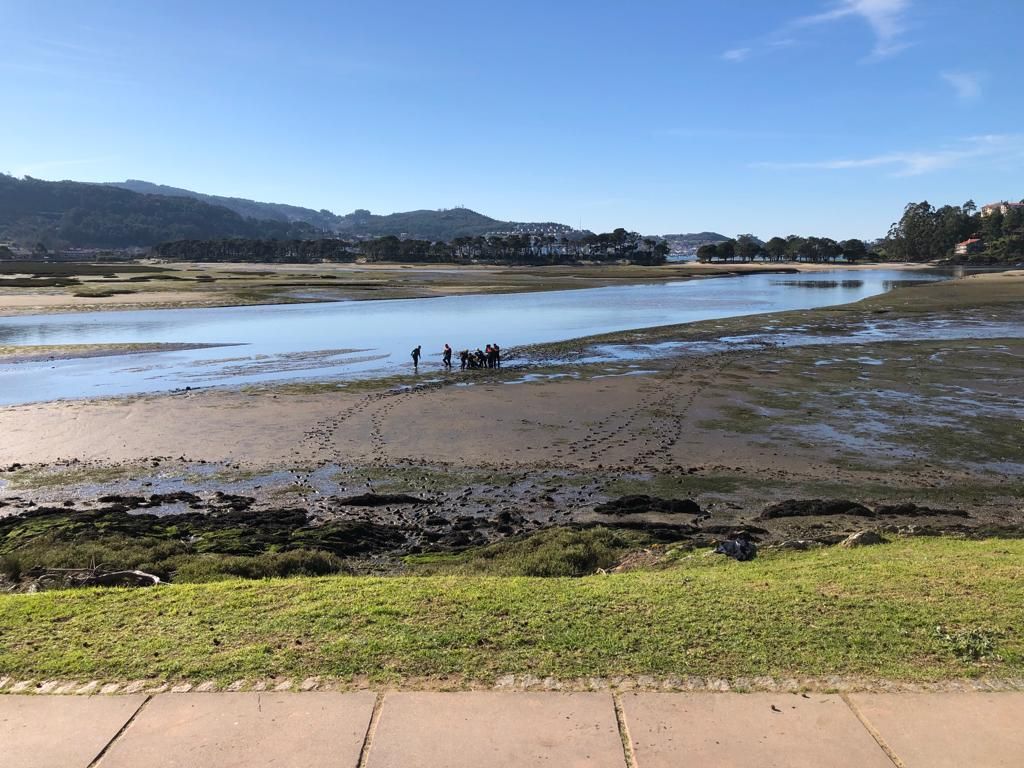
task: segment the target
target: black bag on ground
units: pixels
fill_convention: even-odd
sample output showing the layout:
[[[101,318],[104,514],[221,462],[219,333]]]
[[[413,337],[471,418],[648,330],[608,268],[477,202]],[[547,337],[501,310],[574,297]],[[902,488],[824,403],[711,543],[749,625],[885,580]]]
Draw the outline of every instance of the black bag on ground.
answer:
[[[739,561],[748,561],[754,559],[757,553],[757,548],[754,542],[744,539],[733,539],[721,542],[714,551],[717,554],[723,554]]]

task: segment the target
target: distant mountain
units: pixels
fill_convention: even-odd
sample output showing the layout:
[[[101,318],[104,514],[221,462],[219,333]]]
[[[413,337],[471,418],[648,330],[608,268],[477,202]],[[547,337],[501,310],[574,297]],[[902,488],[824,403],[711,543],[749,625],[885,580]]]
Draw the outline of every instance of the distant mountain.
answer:
[[[320,230],[334,231],[341,218],[326,210],[318,211],[306,208],[284,204],[259,202],[247,199],[204,194],[190,190],[138,180],[130,179],[123,182],[107,182],[105,186],[115,187],[143,194],[191,198],[232,210],[245,218],[285,222],[305,222]]]
[[[391,235],[405,238],[447,241],[459,237],[515,232],[526,233],[563,234],[571,232],[571,227],[551,222],[537,223],[522,223],[497,220],[466,208],[422,210],[380,215],[361,209],[345,215],[337,215],[326,209],[317,210],[279,203],[257,202],[249,199],[209,195],[189,190],[138,180],[128,180],[124,182],[107,182],[107,186],[130,190],[137,193],[191,198],[227,208],[245,217],[285,222],[304,222],[319,230],[343,237],[367,238]]]
[[[553,234],[571,231],[571,227],[553,223],[518,223],[497,220],[466,208],[454,208],[437,210],[420,210],[382,215],[376,215],[367,210],[357,210],[340,218],[337,231],[340,236],[375,237],[391,235],[405,238],[448,241],[460,237],[472,237],[502,233],[542,233]]]
[[[230,209],[189,197],[143,194],[106,185],[68,181],[49,182],[27,177],[22,179],[0,174],[0,241],[12,241],[31,247],[41,241],[49,248],[74,247],[117,248],[150,246],[167,240],[234,238],[291,238],[314,237],[318,232],[307,223],[247,218]]]
[[[730,238],[715,232],[706,231],[707,232],[679,234],[670,234],[662,235],[662,239],[669,244],[671,254],[678,256],[693,256],[699,247],[706,244],[722,242]]]
[[[662,239],[683,243],[695,243],[720,242],[730,239],[726,236],[715,232],[707,232],[680,234],[668,234],[662,235]]]
[[[378,216],[364,209],[340,216],[326,210],[317,211],[297,206],[210,195],[138,180],[101,184],[66,181],[54,182],[0,175],[0,242],[10,241],[29,249],[41,242],[49,249],[149,247],[165,241],[243,238],[252,239],[312,239],[326,235],[347,239],[360,240],[390,235],[405,239],[441,241],[495,234],[541,234],[572,237],[577,234],[568,226],[555,223],[526,223],[501,221],[465,208],[411,211]]]

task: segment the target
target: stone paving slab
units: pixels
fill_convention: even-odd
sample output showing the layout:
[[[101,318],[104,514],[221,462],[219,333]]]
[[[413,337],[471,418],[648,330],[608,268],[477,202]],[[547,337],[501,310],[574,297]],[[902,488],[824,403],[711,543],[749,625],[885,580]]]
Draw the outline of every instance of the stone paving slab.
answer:
[[[864,718],[908,768],[1021,768],[1024,764],[1024,693],[929,693],[925,694],[855,694],[848,697]]]
[[[24,696],[0,695],[0,764],[5,768],[86,768],[129,720],[145,700],[145,696],[102,697]]]
[[[463,693],[396,693],[386,695],[368,755],[367,768],[521,768],[548,765],[554,768],[624,768],[625,760],[612,697],[605,693],[527,693],[467,692]]]
[[[638,768],[724,768],[728,767],[765,768],[892,768],[892,762],[839,695],[797,694],[636,693],[623,695],[622,704],[625,721],[632,743]]]
[[[313,768],[357,765],[376,698],[373,693],[311,693],[298,694],[278,693],[185,693],[154,696],[143,708],[131,725],[111,747],[100,763],[101,768],[252,768]]]

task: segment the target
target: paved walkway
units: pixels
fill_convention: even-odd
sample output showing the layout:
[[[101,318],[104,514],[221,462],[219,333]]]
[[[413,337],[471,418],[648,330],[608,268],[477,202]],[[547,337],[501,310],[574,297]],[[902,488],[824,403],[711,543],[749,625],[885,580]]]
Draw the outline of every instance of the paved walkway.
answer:
[[[346,693],[198,693],[109,696],[0,696],[0,764],[5,768],[259,768],[263,766],[309,768],[517,768],[531,766],[558,768],[716,768],[723,766],[798,768],[959,768],[1024,767],[1024,693],[830,694],[602,693]]]

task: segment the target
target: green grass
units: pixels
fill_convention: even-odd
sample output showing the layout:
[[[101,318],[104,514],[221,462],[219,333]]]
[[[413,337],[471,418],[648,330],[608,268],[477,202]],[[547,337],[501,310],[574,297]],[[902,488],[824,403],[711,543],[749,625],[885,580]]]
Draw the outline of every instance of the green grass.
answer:
[[[45,489],[87,484],[102,484],[131,479],[147,471],[142,465],[131,464],[103,465],[69,466],[61,468],[39,467],[32,467],[0,473],[0,478],[8,481],[10,490]]]
[[[568,579],[454,576],[385,578],[337,577],[222,582],[140,590],[62,591],[0,597],[0,673],[34,679],[217,679],[318,675],[347,681],[360,676],[377,683],[453,675],[456,680],[487,682],[509,673],[575,678],[626,675],[739,677],[846,675],[898,680],[931,680],[969,676],[1014,676],[1024,671],[1024,541],[927,539],[852,550],[833,548],[803,553],[770,553],[748,564],[698,554],[665,570]]]
[[[507,539],[490,545],[452,554],[439,553],[410,556],[404,559],[414,573],[426,574],[562,577],[583,576],[595,573],[599,569],[612,568],[629,550],[634,550],[646,542],[640,534],[601,527],[587,529],[551,528],[526,536]]]

